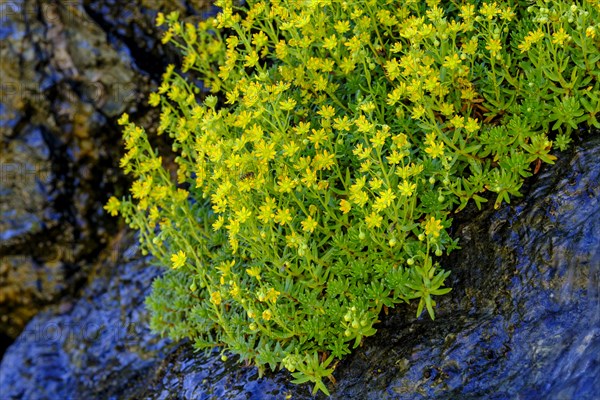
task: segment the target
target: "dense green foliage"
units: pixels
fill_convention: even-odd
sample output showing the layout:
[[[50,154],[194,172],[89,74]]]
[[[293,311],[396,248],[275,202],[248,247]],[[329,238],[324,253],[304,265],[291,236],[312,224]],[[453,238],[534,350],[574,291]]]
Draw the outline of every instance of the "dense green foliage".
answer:
[[[171,270],[155,282],[148,304],[153,314],[152,327],[175,338],[190,337],[198,348],[220,347],[260,366],[289,369],[297,383],[310,381],[327,394],[322,378],[330,376],[337,361],[374,332],[382,308],[417,300],[419,316],[425,308],[433,319],[436,296],[450,291],[443,285],[447,275],[436,259],[458,246],[448,233],[452,214],[473,200],[479,207],[492,192],[496,207],[518,195],[522,183],[542,162],[553,163],[552,149],[567,147],[571,132],[582,122],[599,127],[600,57],[599,1],[504,1],[282,1],[251,1],[239,9],[222,0],[223,13],[199,24],[180,22],[176,13],[157,16],[159,25],[167,24],[164,40],[180,47],[183,57],[181,72],[170,66],[157,93],[152,93],[149,103],[162,109],[158,132],[171,136],[176,166],[170,168],[150,145],[145,131],[122,117],[127,151],[121,166],[135,178],[129,199],[111,199],[105,208],[113,214],[120,213],[140,234],[141,245]],[[201,87],[214,93],[204,99]]]

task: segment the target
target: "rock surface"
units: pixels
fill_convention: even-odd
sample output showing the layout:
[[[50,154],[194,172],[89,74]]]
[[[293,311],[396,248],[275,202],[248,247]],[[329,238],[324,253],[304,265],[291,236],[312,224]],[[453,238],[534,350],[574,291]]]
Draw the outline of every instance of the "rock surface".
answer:
[[[0,307],[1,318],[0,333],[5,342],[16,337],[32,315],[66,295],[76,295],[89,272],[84,269],[97,255],[114,229],[115,221],[108,221],[102,211],[102,205],[123,179],[117,165],[120,133],[114,121],[125,111],[135,114],[151,86],[149,78],[131,69],[132,59],[114,49],[107,43],[105,33],[76,2],[11,1],[0,4],[1,13],[0,75],[2,79],[0,99],[0,191],[2,198],[0,205]]]

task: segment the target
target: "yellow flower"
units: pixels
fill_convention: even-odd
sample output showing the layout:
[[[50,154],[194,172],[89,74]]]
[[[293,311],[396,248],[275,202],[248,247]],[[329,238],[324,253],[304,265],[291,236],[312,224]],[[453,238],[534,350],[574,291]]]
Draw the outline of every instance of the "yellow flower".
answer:
[[[216,231],[220,229],[223,225],[225,221],[223,216],[219,216],[215,222],[212,225],[213,230]]]
[[[384,182],[380,178],[376,178],[369,181],[369,185],[373,190],[377,190],[382,186]]]
[[[302,226],[304,231],[312,233],[316,228],[318,225],[317,221],[312,218],[312,216],[309,216],[303,221],[301,223]]]
[[[222,298],[221,300],[221,296],[220,292],[216,291],[211,293],[211,300],[210,300],[213,304],[217,306],[220,305]]]
[[[262,312],[262,317],[265,321],[269,321],[272,317],[272,312],[270,310],[266,310]]]
[[[472,119],[474,118],[469,117],[467,122],[464,128],[468,133],[472,133],[478,131],[480,128],[479,124],[477,119]]]
[[[454,128],[460,128],[464,127],[464,117],[459,115],[455,115],[449,122],[451,123]]]
[[[148,217],[150,225],[155,225],[156,221],[158,221],[158,220],[160,216],[159,210],[157,206],[152,206]]]
[[[245,61],[244,66],[251,67],[253,67],[258,63],[259,59],[258,53],[256,51],[252,51],[251,53],[246,55],[244,59],[245,59]]]
[[[321,143],[325,142],[328,136],[326,131],[324,129],[320,129],[318,130],[312,129],[312,133],[313,134],[308,137],[309,141],[313,143],[315,148],[315,149],[319,149]]]
[[[318,190],[326,190],[329,186],[329,182],[325,180],[322,180],[318,182],[317,186]]]
[[[473,4],[464,4],[459,7],[460,11],[460,17],[466,20],[469,20],[475,16],[475,5]]]
[[[392,203],[393,201],[396,197],[393,193],[391,189],[387,189],[385,192],[381,193],[379,197],[375,200],[375,204],[373,205],[373,209],[378,212],[382,211],[389,207]]]
[[[386,206],[387,207],[391,205],[393,201],[396,197],[393,193],[392,189],[388,188],[387,190],[381,193],[380,194],[380,198]]]
[[[129,124],[129,116],[127,113],[123,113],[117,122],[121,126]]]
[[[317,181],[317,171],[315,170],[311,170],[310,168],[306,168],[303,177],[302,176],[301,181],[307,188],[311,188]]]
[[[288,54],[288,50],[286,42],[284,40],[280,40],[275,47],[276,54],[279,60],[284,60]]]
[[[368,121],[364,115],[365,114],[361,114],[354,122],[354,123],[357,128],[359,132],[364,133],[370,132],[374,127],[372,123]]]
[[[445,102],[440,105],[440,111],[442,114],[443,115],[447,117],[451,116],[454,112],[455,111],[454,106],[452,103],[449,103]]]
[[[552,38],[553,36],[552,43],[561,45],[561,46],[566,42],[568,42],[571,38],[571,36],[566,33],[562,27],[561,27],[559,31],[553,33]]]
[[[293,140],[283,145],[283,152],[287,157],[291,157],[295,154],[300,150],[300,146],[294,141]]]
[[[250,210],[248,210],[245,206],[241,208],[242,209],[235,212],[237,219],[238,217],[239,223],[244,223],[252,214]]]
[[[158,93],[154,92],[151,92],[149,96],[149,100],[148,102],[150,106],[156,107],[160,102],[160,96]]]
[[[119,211],[120,203],[120,202],[116,197],[112,196],[113,197],[110,197],[107,203],[104,207],[105,210],[112,216],[117,216]]]
[[[427,148],[426,146],[425,152],[430,155],[433,159],[443,156],[444,152],[444,143],[440,141],[441,142],[437,142],[431,143]]]
[[[436,238],[440,236],[440,232],[442,228],[441,221],[436,219],[433,216],[426,222],[425,227],[425,234],[428,235],[432,235]]]
[[[374,211],[371,214],[365,217],[365,221],[367,225],[368,228],[379,227],[380,227],[383,220],[383,217],[378,214]]]
[[[270,301],[271,303],[275,304],[278,297],[281,293],[273,288],[269,288],[269,289],[266,294],[266,301]]]
[[[275,148],[275,143],[267,143],[261,140],[260,142],[256,144],[255,149],[255,154],[257,158],[262,161],[269,161],[275,158],[276,153]]]
[[[392,53],[398,53],[402,51],[402,43],[398,42],[395,42],[390,49]]]
[[[285,175],[284,176],[279,178],[278,182],[277,191],[281,193],[291,193],[296,185],[296,181],[291,179],[289,176]]]
[[[501,11],[501,19],[507,21],[512,21],[516,15],[514,11],[513,11],[511,7],[507,7]]]
[[[255,45],[256,49],[259,49],[266,45],[268,41],[269,40],[267,36],[263,31],[259,31],[258,33],[253,34],[253,35],[252,43]]]
[[[484,3],[480,10],[480,14],[485,17],[489,20],[492,20],[496,14],[500,13],[500,9],[497,8],[497,4],[498,3],[495,2],[491,3]]]
[[[163,35],[162,40],[161,38],[161,43],[164,44],[168,43],[172,38],[173,32],[172,28],[169,28]]]
[[[339,20],[335,23],[334,28],[339,34],[342,34],[350,30],[350,25],[349,21],[345,20],[344,21],[340,20]]]
[[[412,195],[417,186],[415,183],[411,183],[407,180],[405,178],[402,183],[398,185],[398,189],[400,190],[401,194],[407,197],[413,196]]]
[[[159,12],[156,17],[156,18],[155,22],[157,27],[158,27],[162,26],[165,22],[165,17],[163,13],[161,12]]]
[[[335,108],[331,106],[328,105],[324,106],[316,113],[322,116],[323,118],[328,119],[332,118],[335,114]]]
[[[134,182],[130,190],[132,193],[134,198],[139,199],[143,199],[147,197],[150,193],[151,191],[151,184],[152,184],[151,180],[152,179],[141,182],[143,181],[138,180]]]
[[[473,36],[469,41],[462,44],[462,49],[465,54],[469,55],[473,55],[477,52],[478,42],[477,38]]]
[[[364,205],[368,202],[369,198],[367,193],[359,189],[360,190],[353,191],[351,194],[350,198],[354,204],[358,205],[360,207],[364,207]]]
[[[323,48],[330,50],[333,50],[337,45],[337,38],[335,34],[333,34],[329,37],[324,39],[323,44]]]
[[[235,282],[234,282],[229,292],[234,299],[237,299],[240,294],[240,289]]]
[[[248,275],[255,278],[259,281],[261,280],[260,271],[260,267],[256,266],[255,266],[245,270]]]
[[[173,269],[177,269],[186,264],[187,258],[186,254],[181,250],[180,249],[177,253],[172,255],[171,257],[172,267]]]
[[[404,93],[403,88],[397,87],[392,92],[388,93],[386,103],[391,106],[395,104],[399,101],[400,101]]]
[[[230,237],[234,237],[239,233],[240,227],[240,222],[237,220],[230,220],[229,224],[226,227],[229,233]]]
[[[391,165],[395,165],[400,163],[404,157],[404,154],[397,151],[398,150],[393,150],[391,154],[387,156],[387,162]]]
[[[384,145],[386,140],[390,135],[389,133],[389,129],[384,129],[382,130],[378,130],[375,135],[375,136],[370,139],[370,142],[376,147],[380,147]]]
[[[392,81],[396,79],[397,77],[401,75],[400,66],[396,58],[393,58],[385,63],[385,69],[387,73],[388,78]]]
[[[545,35],[541,28],[539,28],[534,32],[529,32],[528,35],[528,39],[529,37],[532,43],[536,43],[538,42],[545,37]]]
[[[283,210],[279,209],[276,214],[274,218],[275,222],[279,223],[280,225],[284,225],[292,221],[292,218],[291,213],[289,208],[287,208]]]
[[[526,40],[518,44],[518,49],[523,53],[528,52],[531,47],[531,42],[530,42]]]
[[[361,160],[368,158],[371,152],[371,148],[370,147],[364,148],[362,143],[359,143],[355,148],[353,151],[354,156],[355,155]]]
[[[349,131],[351,128],[352,124],[347,115],[343,115],[345,116],[342,118],[335,118],[334,121],[333,127],[338,130],[343,131]]]
[[[442,66],[447,68],[450,70],[456,70],[461,63],[461,58],[455,53],[451,56],[446,56],[444,62]]]
[[[496,39],[490,39],[487,44],[485,48],[490,51],[491,56],[494,57],[499,53],[502,48],[502,46],[500,40]]]
[[[423,105],[419,104],[419,105],[413,108],[411,116],[412,119],[419,119],[424,115],[426,111]]]
[[[518,47],[521,51],[521,53],[527,52],[531,47],[531,45],[536,43],[543,39],[545,35],[541,28],[539,28],[534,32],[530,31],[524,39],[524,41],[519,44]]]
[[[312,164],[315,169],[320,170],[330,170],[335,164],[335,160],[336,156],[334,153],[330,153],[326,150],[324,150],[323,153],[317,153],[313,159],[313,163]]]
[[[287,100],[283,100],[279,102],[280,109],[284,111],[289,111],[293,110],[297,103],[294,99],[290,98],[285,99]]]
[[[342,199],[340,202],[340,210],[344,213],[342,214],[347,214],[351,209],[351,204],[346,199]]]

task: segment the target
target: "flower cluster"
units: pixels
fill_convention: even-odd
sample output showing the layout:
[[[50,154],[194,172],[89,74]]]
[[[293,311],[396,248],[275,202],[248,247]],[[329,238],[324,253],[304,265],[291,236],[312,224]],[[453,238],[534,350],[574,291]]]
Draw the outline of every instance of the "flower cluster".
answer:
[[[312,381],[322,392],[329,393],[322,379],[333,374],[332,363],[360,344],[363,337],[373,335],[382,308],[417,300],[417,316],[425,309],[434,318],[435,297],[449,292],[443,283],[449,273],[439,266],[439,256],[458,247],[448,233],[452,214],[473,200],[479,208],[494,193],[496,207],[516,195],[535,162],[553,162],[552,147],[565,148],[573,129],[583,122],[598,126],[600,38],[598,1],[573,3],[536,1],[529,9],[518,1],[449,3],[437,0],[396,2],[386,1],[249,1],[240,13],[231,1],[220,0],[221,14],[197,24],[179,20],[177,13],[159,14],[156,23],[167,26],[163,42],[178,45],[184,58],[180,72],[170,65],[148,103],[162,108],[157,133],[170,135],[176,153],[175,166],[166,163],[150,144],[146,133],[124,115],[121,119],[126,152],[120,165],[135,177],[130,198],[108,200],[107,212],[122,215],[140,234],[141,245],[172,270],[156,282],[148,303],[153,313],[153,327],[176,338],[191,337],[199,349],[220,345],[261,366],[284,367],[300,382]],[[212,94],[207,96],[195,83],[199,78]],[[555,141],[547,135],[554,128]]]

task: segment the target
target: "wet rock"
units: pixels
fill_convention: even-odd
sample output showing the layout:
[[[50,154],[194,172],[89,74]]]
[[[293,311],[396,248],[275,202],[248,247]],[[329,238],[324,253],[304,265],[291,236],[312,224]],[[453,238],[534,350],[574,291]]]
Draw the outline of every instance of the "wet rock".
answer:
[[[0,76],[0,192],[2,199],[0,206],[0,310],[2,317],[0,336],[3,341],[16,337],[30,317],[62,296],[76,294],[88,273],[83,269],[105,245],[106,239],[116,228],[116,223],[105,216],[102,207],[109,195],[126,186],[118,167],[120,130],[115,121],[122,112],[145,113],[145,98],[153,84],[146,74],[132,69],[132,58],[113,49],[106,41],[106,35],[77,2],[12,1],[0,4]],[[0,355],[6,345],[0,343]]]
[[[414,317],[415,309],[399,308],[382,317],[378,333],[338,364],[335,374],[336,384],[328,383],[333,399],[448,399],[563,398],[594,399],[600,391],[600,183],[600,138],[595,137],[562,157],[560,162],[537,175],[523,200],[498,211],[487,210],[473,220],[458,225],[462,249],[444,262],[452,271],[452,293],[440,299],[436,321]],[[0,381],[5,385],[7,398],[90,398],[115,396],[125,399],[254,399],[311,398],[310,387],[291,384],[288,372],[269,372],[259,378],[257,369],[237,364],[234,355],[223,363],[217,351],[207,355],[194,352],[189,342],[173,345],[152,335],[147,328],[148,316],[142,303],[158,270],[139,260],[124,260],[100,268],[82,298],[70,307],[56,308],[36,316],[7,353],[0,367]],[[35,340],[35,332],[51,335],[50,326],[60,330],[67,326],[89,329],[75,341],[62,334],[57,341]],[[126,326],[133,326],[135,334],[127,334]]]
[[[61,304],[53,306],[34,317],[5,355],[0,366],[0,380],[2,387],[2,399],[24,398],[29,399],[138,398],[136,394],[145,389],[144,383],[158,362],[170,349],[168,341],[159,338],[148,331],[148,317],[143,305],[153,279],[159,271],[136,253],[137,249],[130,236],[113,244],[112,250],[103,254],[104,262],[93,266],[90,284],[78,300],[65,300]]]

